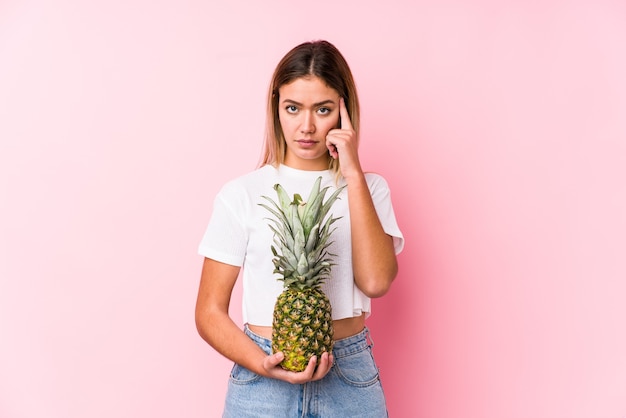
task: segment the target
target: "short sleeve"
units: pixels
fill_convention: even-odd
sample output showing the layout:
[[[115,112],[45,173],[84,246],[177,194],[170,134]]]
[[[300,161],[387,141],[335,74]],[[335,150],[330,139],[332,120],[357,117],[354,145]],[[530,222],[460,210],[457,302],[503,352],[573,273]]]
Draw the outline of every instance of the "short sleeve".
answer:
[[[237,205],[233,202],[229,202],[222,190],[216,197],[214,201],[213,210],[210,220],[198,249],[198,253],[203,256],[224,263],[236,266],[242,266],[245,256],[248,237],[242,215],[237,209]]]
[[[402,250],[404,246],[404,237],[398,225],[392,203],[390,189],[385,179],[381,176],[376,174],[368,173],[367,178],[374,205],[378,216],[384,231],[393,238],[395,253],[399,254]]]

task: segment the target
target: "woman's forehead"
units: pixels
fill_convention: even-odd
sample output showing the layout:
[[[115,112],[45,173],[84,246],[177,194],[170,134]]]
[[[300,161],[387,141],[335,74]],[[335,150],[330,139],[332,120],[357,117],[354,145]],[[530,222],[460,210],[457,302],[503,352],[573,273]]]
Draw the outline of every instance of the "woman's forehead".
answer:
[[[289,99],[298,101],[307,99],[313,101],[323,98],[323,100],[338,100],[339,93],[334,89],[328,86],[320,77],[310,75],[312,76],[299,77],[290,82],[283,85],[279,88],[279,93],[281,97],[281,100]]]

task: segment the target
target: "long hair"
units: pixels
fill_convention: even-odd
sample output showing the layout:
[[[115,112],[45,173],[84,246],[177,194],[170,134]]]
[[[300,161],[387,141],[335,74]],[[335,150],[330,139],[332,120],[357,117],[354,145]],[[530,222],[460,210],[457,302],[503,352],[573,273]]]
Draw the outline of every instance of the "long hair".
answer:
[[[358,136],[359,132],[360,110],[356,86],[350,69],[345,59],[336,47],[327,41],[321,40],[300,44],[287,53],[278,64],[273,74],[269,88],[267,100],[266,130],[260,167],[267,164],[277,166],[284,162],[286,147],[285,140],[279,118],[279,88],[301,77],[314,76],[324,81],[326,85],[339,93],[344,99],[353,128]],[[339,172],[339,160],[330,158],[329,169],[338,174]]]

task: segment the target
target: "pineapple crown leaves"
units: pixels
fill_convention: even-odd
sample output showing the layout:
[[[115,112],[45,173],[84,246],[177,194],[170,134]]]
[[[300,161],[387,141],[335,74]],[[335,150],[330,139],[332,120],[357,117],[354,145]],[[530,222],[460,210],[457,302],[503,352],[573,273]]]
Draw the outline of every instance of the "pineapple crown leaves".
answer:
[[[294,194],[293,201],[289,198],[288,194],[280,184],[273,186],[279,198],[277,202],[266,196],[261,196],[270,204],[259,204],[273,214],[275,218],[267,218],[272,222],[268,225],[274,234],[274,243],[271,247],[273,255],[274,273],[279,273],[286,287],[297,287],[301,289],[319,286],[323,280],[329,276],[333,255],[325,251],[332,242],[329,238],[335,229],[331,225],[338,219],[327,215],[331,207],[345,186],[341,187],[334,191],[325,202],[324,199],[329,187],[321,188],[321,177],[317,177],[306,203],[299,194]]]

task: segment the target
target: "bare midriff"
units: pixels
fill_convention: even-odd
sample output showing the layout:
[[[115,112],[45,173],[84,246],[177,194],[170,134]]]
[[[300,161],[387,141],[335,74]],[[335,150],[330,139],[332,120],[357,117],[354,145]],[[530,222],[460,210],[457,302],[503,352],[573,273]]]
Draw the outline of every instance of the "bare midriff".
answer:
[[[334,335],[334,339],[338,340],[352,336],[362,331],[365,326],[365,314],[362,314],[361,316],[337,320],[333,321]],[[260,326],[248,324],[249,329],[254,333],[268,339],[272,339],[272,327],[266,326]]]

